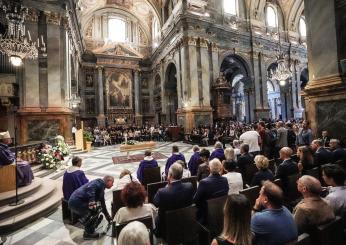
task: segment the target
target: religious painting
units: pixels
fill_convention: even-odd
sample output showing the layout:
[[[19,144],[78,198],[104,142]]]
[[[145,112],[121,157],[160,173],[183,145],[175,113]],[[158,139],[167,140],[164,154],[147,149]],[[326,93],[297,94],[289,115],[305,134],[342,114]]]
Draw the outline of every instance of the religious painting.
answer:
[[[87,74],[86,77],[86,87],[94,87],[93,76],[92,74]]]
[[[111,69],[113,70],[106,70],[106,76],[108,88],[109,107],[118,108],[131,108],[131,101],[132,75],[131,71],[127,70],[115,69]]]

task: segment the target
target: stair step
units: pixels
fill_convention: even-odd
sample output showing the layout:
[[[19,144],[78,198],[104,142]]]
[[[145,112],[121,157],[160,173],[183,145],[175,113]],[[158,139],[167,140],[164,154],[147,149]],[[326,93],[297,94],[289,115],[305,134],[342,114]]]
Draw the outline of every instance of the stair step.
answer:
[[[46,200],[42,201],[39,205],[35,205],[28,209],[24,211],[7,218],[0,221],[0,235],[6,235],[25,226],[26,225],[33,222],[38,219],[47,215],[56,210],[61,203],[62,191],[56,187],[51,193],[51,195]]]
[[[23,202],[25,203],[15,206],[10,206],[8,205],[0,206],[0,221],[11,216],[16,214],[16,213],[24,211],[36,205],[43,201],[49,197],[50,193],[56,189],[56,182],[52,180],[47,179],[44,181],[44,185],[41,185],[37,191],[33,193],[29,196],[25,198],[20,198],[25,201]]]
[[[42,170],[43,168],[42,164],[38,164],[40,165],[32,166],[31,165],[31,169],[33,173],[35,173]]]
[[[18,188],[18,195],[20,199],[24,198],[30,195],[34,192],[40,187],[43,182],[44,181],[40,178],[35,178],[30,185]],[[9,204],[15,200],[15,190],[14,190],[6,192],[0,194],[0,206]]]
[[[57,170],[53,169],[43,169],[35,173],[34,174],[35,178],[38,177],[38,178],[42,178],[47,176],[55,172]]]
[[[73,155],[86,153],[88,151],[84,150],[74,150],[72,151],[71,152],[72,156]]]

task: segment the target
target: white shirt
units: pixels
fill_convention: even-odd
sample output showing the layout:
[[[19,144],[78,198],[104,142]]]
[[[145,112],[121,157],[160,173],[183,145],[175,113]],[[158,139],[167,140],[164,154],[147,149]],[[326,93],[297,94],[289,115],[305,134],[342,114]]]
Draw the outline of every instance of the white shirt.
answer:
[[[136,208],[133,208],[123,207],[118,210],[114,218],[114,220],[117,224],[126,222],[132,220],[148,216],[151,216],[153,220],[153,224],[155,227],[155,221],[157,214],[157,209],[154,205],[150,204],[142,204],[144,205]]]
[[[339,186],[335,187],[331,187],[329,191],[329,193],[325,198],[329,203],[332,208],[333,208],[335,215],[341,216],[343,215],[343,211],[346,210],[346,186]]]
[[[129,174],[126,174],[126,175],[119,179],[119,181],[117,182],[115,190],[122,190],[125,186],[127,184],[131,182],[131,181],[137,182],[139,183],[138,179],[133,175],[132,176],[132,181],[131,179]]]
[[[223,177],[226,177],[228,182],[229,187],[229,191],[228,194],[239,194],[239,191],[242,190],[243,190],[243,182],[241,173],[235,172],[230,172],[228,173],[223,175]]]
[[[72,132],[73,134],[77,132],[77,131],[76,127],[72,127]]]
[[[249,145],[249,152],[253,152],[260,151],[260,148],[258,140],[260,136],[258,132],[253,130],[245,132],[238,138],[245,143]]]
[[[183,169],[183,173],[182,178],[187,178],[191,177],[191,174],[189,170],[187,169]]]

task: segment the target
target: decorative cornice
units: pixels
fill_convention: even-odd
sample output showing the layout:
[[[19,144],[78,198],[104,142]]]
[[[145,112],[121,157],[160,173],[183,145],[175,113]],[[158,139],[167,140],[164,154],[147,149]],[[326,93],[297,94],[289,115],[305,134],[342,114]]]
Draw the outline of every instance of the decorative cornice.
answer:
[[[38,13],[36,9],[29,8],[28,12],[29,10],[29,12],[25,19],[27,21],[34,22],[38,22]]]
[[[46,23],[49,24],[56,25],[60,25],[61,23],[61,17],[59,13],[51,12],[45,12],[46,18]]]

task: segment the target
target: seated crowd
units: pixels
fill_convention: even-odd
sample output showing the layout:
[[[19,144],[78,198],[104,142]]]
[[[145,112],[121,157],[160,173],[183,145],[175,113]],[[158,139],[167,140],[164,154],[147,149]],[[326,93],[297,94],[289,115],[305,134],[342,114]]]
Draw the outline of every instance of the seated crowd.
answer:
[[[151,155],[151,151],[146,151],[144,159],[140,164],[137,171],[137,178],[133,177],[128,170],[123,171],[121,181],[121,199],[125,206],[121,208],[111,217],[105,212],[107,220],[112,220],[116,223],[128,222],[148,216],[152,218],[155,235],[164,239],[170,231],[166,229],[165,212],[195,205],[197,209],[196,220],[203,228],[208,226],[208,200],[225,197],[225,203],[223,207],[224,219],[222,232],[209,242],[214,245],[219,244],[294,244],[300,234],[309,232],[312,228],[335,220],[335,216],[344,216],[346,209],[346,189],[344,185],[346,178],[345,170],[346,150],[341,147],[339,140],[335,139],[326,140],[326,132],[323,133],[324,138],[313,140],[307,124],[303,122],[294,140],[289,131],[294,131],[293,126],[278,122],[274,142],[271,142],[273,136],[265,124],[260,123],[240,135],[233,145],[224,149],[223,142],[216,141],[212,154],[208,149],[201,149],[196,145],[192,147],[193,154],[188,163],[176,144],[172,148],[172,154],[167,160],[162,176],[167,182],[163,188],[158,189],[151,203],[146,203],[147,195],[146,186],[142,186],[144,169],[159,167],[156,161]],[[258,197],[253,203],[243,193],[252,186],[258,186]],[[71,207],[73,211],[73,198],[90,184],[90,182],[75,191],[70,198]],[[103,190],[97,197],[87,199],[89,207],[94,205],[95,201],[102,200]],[[183,180],[192,175],[198,182],[197,189],[189,182]],[[94,231],[86,226],[85,238],[94,237]],[[295,179],[294,188],[298,194],[293,200],[291,194],[292,189],[292,175]],[[101,187],[110,188],[109,177],[106,176]],[[317,175],[309,174],[312,169],[318,169]],[[120,232],[119,241],[123,237]],[[232,136],[238,135],[233,131]],[[128,225],[136,226],[132,222]],[[280,182],[275,181],[280,178]]]

